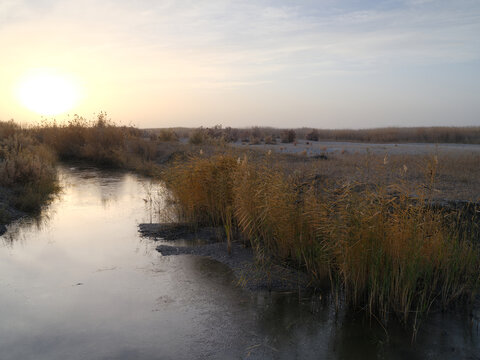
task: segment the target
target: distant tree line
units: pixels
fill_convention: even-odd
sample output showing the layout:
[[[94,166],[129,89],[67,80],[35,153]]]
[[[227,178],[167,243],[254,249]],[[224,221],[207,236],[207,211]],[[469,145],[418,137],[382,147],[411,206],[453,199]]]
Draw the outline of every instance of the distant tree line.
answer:
[[[188,128],[151,129],[147,130],[163,141],[176,141],[181,138],[188,139],[193,144],[199,144],[210,141],[239,142],[253,144],[261,144],[292,143],[300,139],[308,141],[343,141],[377,143],[451,143],[480,144],[480,127],[412,127],[404,128],[396,127],[354,130],[350,129],[320,129],[310,128],[282,129],[269,127],[234,128],[217,125],[212,127]]]

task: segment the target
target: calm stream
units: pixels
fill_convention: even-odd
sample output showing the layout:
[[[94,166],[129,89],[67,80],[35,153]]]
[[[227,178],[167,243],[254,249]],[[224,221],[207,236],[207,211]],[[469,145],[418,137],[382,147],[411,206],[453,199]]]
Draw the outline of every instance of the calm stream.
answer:
[[[149,180],[129,173],[102,170],[81,165],[68,165],[59,168],[63,191],[37,220],[23,220],[10,226],[6,234],[0,237],[0,360],[115,359],[360,359],[382,358],[389,359],[480,359],[478,312],[472,315],[434,314],[422,327],[413,346],[410,333],[392,324],[388,339],[381,326],[357,313],[347,314],[341,310],[338,314],[328,302],[320,301],[320,296],[300,296],[296,294],[250,293],[235,285],[235,278],[228,268],[212,260],[191,256],[162,257],[155,249],[156,242],[139,236],[136,225],[155,219],[146,195],[152,188]]]

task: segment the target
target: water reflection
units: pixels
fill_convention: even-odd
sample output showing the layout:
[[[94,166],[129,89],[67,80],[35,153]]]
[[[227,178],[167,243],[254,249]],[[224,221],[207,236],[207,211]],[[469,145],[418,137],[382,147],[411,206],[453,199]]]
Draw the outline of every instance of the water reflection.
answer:
[[[392,324],[388,339],[380,326],[358,313],[351,313],[344,309],[337,313],[327,297],[261,292],[251,294],[235,286],[235,277],[228,268],[212,260],[193,256],[163,257],[155,250],[156,243],[138,236],[137,223],[155,221],[156,207],[165,205],[165,196],[149,201],[163,192],[161,186],[129,173],[101,170],[78,165],[59,168],[64,191],[44,212],[40,219],[24,220],[10,227],[5,235],[1,237],[0,258],[0,359],[226,359],[237,358],[260,359],[338,359],[405,358],[420,359],[477,358],[479,353],[478,316],[468,319],[457,316],[437,314],[424,324],[413,346],[409,333]]]

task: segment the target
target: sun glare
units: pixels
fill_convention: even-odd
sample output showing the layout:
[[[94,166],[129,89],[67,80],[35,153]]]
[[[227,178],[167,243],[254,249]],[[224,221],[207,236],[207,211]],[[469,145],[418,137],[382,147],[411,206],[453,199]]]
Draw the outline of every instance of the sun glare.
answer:
[[[17,90],[17,96],[21,104],[30,110],[42,115],[51,116],[63,113],[73,108],[79,99],[79,89],[75,82],[66,75],[61,74],[49,71],[38,71],[27,75],[20,81]]]

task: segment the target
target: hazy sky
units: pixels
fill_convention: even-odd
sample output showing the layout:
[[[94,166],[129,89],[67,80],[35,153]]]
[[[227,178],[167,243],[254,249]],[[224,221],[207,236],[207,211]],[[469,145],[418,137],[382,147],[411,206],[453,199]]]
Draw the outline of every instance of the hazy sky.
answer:
[[[81,98],[69,112],[91,117],[94,112],[105,111],[116,121],[146,127],[215,125],[236,126],[321,127],[326,128],[439,125],[480,125],[480,1],[451,0],[357,1],[315,1],[147,0],[0,0],[0,120],[37,121],[41,116],[20,106],[14,88],[35,69],[54,71],[81,90]],[[56,115],[57,120],[65,119],[67,115]]]

